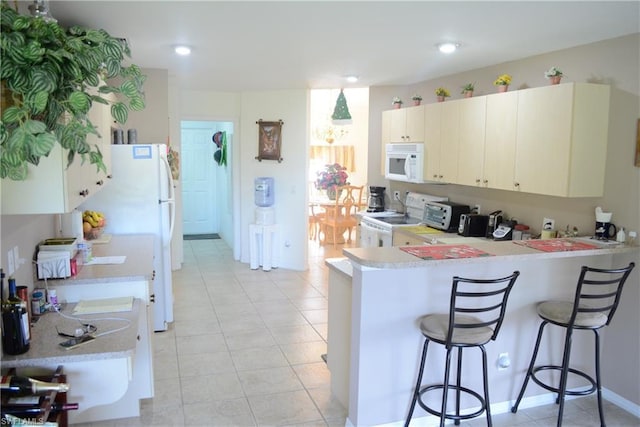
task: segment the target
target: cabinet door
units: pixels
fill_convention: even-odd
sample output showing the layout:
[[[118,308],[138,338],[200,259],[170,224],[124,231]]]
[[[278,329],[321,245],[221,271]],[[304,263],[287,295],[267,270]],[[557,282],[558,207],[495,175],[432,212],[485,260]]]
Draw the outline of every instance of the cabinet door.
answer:
[[[412,106],[404,109],[406,115],[405,136],[405,141],[414,142],[424,142],[424,133],[425,113],[424,106]]]
[[[381,130],[381,156],[380,171],[382,176],[386,175],[385,174],[386,150],[386,144],[391,143],[391,115],[392,111],[388,110],[382,112]]]
[[[424,179],[428,181],[438,181],[440,172],[440,152],[441,130],[441,122],[442,110],[439,104],[425,104],[424,125],[424,165],[423,169]]]
[[[2,214],[53,214],[70,212],[85,201],[91,195],[96,193],[106,181],[106,175],[102,172],[98,173],[95,165],[91,165],[88,158],[83,161],[82,157],[76,154],[71,165],[67,166],[67,151],[56,143],[48,156],[42,158],[37,166],[29,165],[27,180],[21,181],[2,180]],[[98,146],[110,169],[110,117],[109,107],[95,102],[89,115],[91,121],[99,130],[103,138],[99,139],[94,135],[87,136],[89,144]],[[105,132],[102,128],[109,129]]]
[[[515,185],[519,191],[549,195],[562,196],[567,194],[568,187],[573,95],[573,84],[564,84],[520,91],[518,95],[517,120],[517,138],[515,170]]]
[[[486,124],[483,180],[482,185],[489,188],[508,190],[514,190],[514,182],[516,139],[517,111],[518,91],[494,94],[486,96]]]
[[[440,160],[440,166],[439,181],[453,183],[457,182],[458,172],[459,140],[460,131],[459,126],[459,119],[460,105],[464,100],[448,101],[440,104],[442,110],[441,127]]]
[[[460,103],[459,120],[459,159],[457,181],[458,184],[474,186],[480,186],[482,183],[484,164],[485,140],[486,108],[486,97],[478,97],[464,100]]]
[[[87,181],[92,195],[101,189],[107,182],[111,174],[111,126],[112,120],[109,106],[100,103],[94,102],[91,110],[89,114],[89,118],[98,131],[98,135],[88,135],[87,140],[89,144],[97,146],[103,157],[103,162],[107,170],[107,173],[101,172],[98,173],[96,167],[92,166],[87,172]]]
[[[401,109],[388,110],[388,112],[390,117],[389,134],[390,143],[397,143],[406,142],[406,109]]]

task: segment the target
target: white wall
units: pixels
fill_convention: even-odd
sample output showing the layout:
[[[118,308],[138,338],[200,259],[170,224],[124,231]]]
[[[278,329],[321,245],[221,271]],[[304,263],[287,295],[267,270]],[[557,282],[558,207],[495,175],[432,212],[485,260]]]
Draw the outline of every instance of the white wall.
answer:
[[[245,92],[241,95],[239,171],[240,175],[239,183],[240,209],[233,214],[239,216],[242,235],[241,252],[241,262],[249,263],[248,238],[248,225],[254,222],[255,216],[254,191],[254,178],[266,176],[274,178],[275,196],[275,219],[280,228],[279,238],[281,243],[275,255],[280,257],[279,267],[304,271],[307,267],[307,194],[307,172],[309,137],[308,117],[309,113],[309,92],[305,90]],[[283,120],[281,139],[281,163],[271,160],[258,161],[254,158],[258,155],[258,126],[256,122],[261,119],[265,121]]]

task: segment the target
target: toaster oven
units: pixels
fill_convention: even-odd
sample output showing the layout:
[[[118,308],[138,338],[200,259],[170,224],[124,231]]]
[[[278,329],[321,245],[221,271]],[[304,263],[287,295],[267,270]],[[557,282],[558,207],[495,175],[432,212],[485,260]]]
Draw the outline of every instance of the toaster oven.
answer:
[[[437,202],[433,201],[428,201],[425,205],[423,219],[423,223],[430,227],[449,232],[457,231],[459,224],[461,214],[470,214],[470,206],[448,201],[441,201]]]

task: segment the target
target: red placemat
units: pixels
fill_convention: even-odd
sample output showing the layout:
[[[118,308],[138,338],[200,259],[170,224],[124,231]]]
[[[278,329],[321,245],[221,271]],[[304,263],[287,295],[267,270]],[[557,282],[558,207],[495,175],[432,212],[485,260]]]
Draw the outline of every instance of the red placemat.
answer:
[[[437,260],[448,259],[469,258],[493,256],[493,255],[467,245],[433,245],[429,246],[423,246],[401,247],[399,249],[410,254],[426,260]]]
[[[538,250],[546,252],[572,251],[583,250],[597,249],[598,245],[562,238],[556,239],[532,240],[514,241],[514,243],[529,247]]]

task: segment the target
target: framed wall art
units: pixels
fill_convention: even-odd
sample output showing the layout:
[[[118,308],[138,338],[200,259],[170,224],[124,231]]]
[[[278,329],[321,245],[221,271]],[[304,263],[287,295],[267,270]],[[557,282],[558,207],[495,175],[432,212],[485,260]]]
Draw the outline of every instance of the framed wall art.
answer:
[[[260,161],[265,160],[275,160],[279,162],[283,160],[281,156],[282,130],[283,120],[273,121],[266,121],[260,120],[255,123],[258,124],[258,156],[254,158]]]

